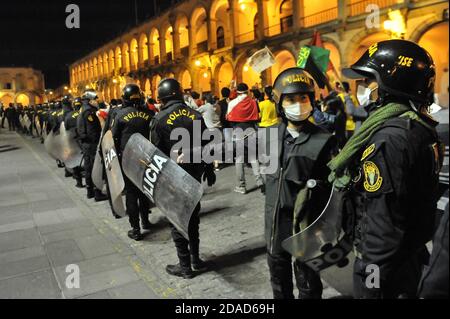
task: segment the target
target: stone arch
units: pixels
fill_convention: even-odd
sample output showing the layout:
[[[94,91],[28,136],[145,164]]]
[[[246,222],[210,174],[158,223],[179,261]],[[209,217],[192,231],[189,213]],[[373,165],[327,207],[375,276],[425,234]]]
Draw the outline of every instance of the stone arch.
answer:
[[[127,73],[130,72],[131,68],[130,59],[130,53],[129,46],[127,42],[124,42],[122,46],[122,67],[123,71]]]
[[[270,73],[271,77],[271,81],[269,82],[273,82],[280,73],[285,70],[292,67],[295,67],[296,65],[295,55],[288,49],[284,48],[274,53],[276,63],[271,67]]]
[[[256,50],[255,48],[249,52],[245,52],[240,55],[237,59],[234,73],[238,83],[241,82],[245,83],[251,88],[254,86],[261,86],[262,82],[261,75],[253,71],[247,64],[247,58],[253,54]]]
[[[109,59],[108,54],[109,53],[105,52],[103,54],[103,71],[104,75],[108,76],[110,72],[109,65]]]
[[[195,53],[200,53],[204,52],[208,50],[208,33],[206,20],[208,17],[206,8],[201,5],[195,8],[191,14],[190,25],[192,29],[191,31],[193,36],[193,41],[197,46]]]
[[[157,28],[153,28],[150,33],[150,38],[149,36],[150,42],[150,58],[152,62],[152,64],[159,64],[160,59],[161,55],[160,44],[160,39],[159,41],[160,36],[159,32]]]
[[[177,18],[175,24],[174,29],[177,34],[179,38],[179,46],[182,51],[184,50],[182,49],[188,48],[190,44],[189,41],[189,20],[185,14],[181,13],[177,16]]]
[[[138,42],[134,37],[130,42],[130,47],[129,51],[130,57],[130,69],[132,70],[136,70],[138,69],[139,61],[139,49]]]
[[[0,96],[0,102],[1,102],[3,106],[9,106],[10,103],[14,104],[14,97],[12,95],[8,94],[5,94]]]
[[[146,34],[144,33],[143,32],[140,36],[139,41],[139,45],[140,59],[141,63],[148,61],[149,57],[148,42],[148,38]]]
[[[389,34],[378,29],[373,30],[371,29],[363,29],[352,37],[347,46],[345,50],[345,54],[341,55],[342,60],[341,61],[342,66],[348,66],[355,62],[362,54],[369,45],[366,43],[370,42],[374,43],[388,39],[390,39]]]
[[[28,94],[24,92],[20,92],[18,93],[17,93],[14,99],[14,103],[24,105],[22,106],[26,106],[30,105],[31,98],[30,98],[29,94]]]
[[[210,41],[216,43],[215,48],[219,48],[231,45],[231,28],[229,24],[228,14],[229,6],[229,2],[226,0],[216,0],[212,3],[210,11],[211,27],[213,34],[213,39]],[[221,28],[223,31],[223,39],[218,37],[219,31]]]
[[[235,79],[235,75],[233,63],[234,62],[230,60],[225,58],[220,62],[222,63],[217,64],[213,73],[214,74],[215,84],[215,93],[218,94],[223,87],[229,87],[231,82],[231,81]]]

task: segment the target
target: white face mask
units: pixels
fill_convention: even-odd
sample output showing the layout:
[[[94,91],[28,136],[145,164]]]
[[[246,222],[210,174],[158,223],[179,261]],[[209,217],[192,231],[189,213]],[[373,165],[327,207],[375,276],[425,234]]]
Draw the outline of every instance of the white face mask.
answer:
[[[311,103],[301,103],[297,102],[297,103],[286,106],[284,106],[284,111],[287,119],[294,122],[304,121],[305,120],[310,116],[312,111],[312,107]]]
[[[375,102],[372,97],[372,93],[378,89],[378,86],[375,87],[371,89],[371,88],[360,85],[358,85],[357,92],[357,98],[360,105],[364,107],[373,102]]]

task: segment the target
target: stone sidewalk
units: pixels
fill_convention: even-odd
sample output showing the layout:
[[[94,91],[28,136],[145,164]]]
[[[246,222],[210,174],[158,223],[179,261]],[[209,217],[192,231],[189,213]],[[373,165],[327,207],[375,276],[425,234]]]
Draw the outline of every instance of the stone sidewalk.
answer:
[[[151,216],[151,221],[154,225],[142,242],[131,241],[126,234],[130,227],[127,219],[116,220],[112,216],[107,202],[97,203],[84,197],[86,190],[74,188],[74,179],[64,177],[64,169],[58,169],[38,140],[2,130],[0,134],[0,298],[237,298],[272,298],[266,262],[263,232],[263,215],[264,197],[258,190],[246,195],[234,194],[234,168],[228,167],[219,172],[216,186],[206,189],[202,204],[200,232],[202,257],[210,263],[211,270],[188,281],[167,275],[164,269],[166,264],[178,262],[167,222],[156,209]],[[349,292],[348,269],[334,269],[323,275],[326,281],[324,298],[336,297]],[[80,289],[66,289],[66,267],[71,263],[80,267]],[[249,189],[256,188],[249,169],[247,176]],[[339,287],[339,292],[330,286]]]

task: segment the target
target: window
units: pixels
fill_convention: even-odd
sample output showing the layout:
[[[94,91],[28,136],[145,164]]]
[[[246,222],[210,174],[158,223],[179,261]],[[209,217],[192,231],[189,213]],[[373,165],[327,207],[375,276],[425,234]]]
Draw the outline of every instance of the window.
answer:
[[[293,9],[292,0],[284,0],[281,5],[280,8],[280,19],[281,31],[282,33],[290,31],[292,30],[294,20],[293,19]]]
[[[6,83],[5,85],[5,89],[10,90],[12,89],[12,83]]]
[[[217,30],[216,34],[217,36],[217,48],[219,49],[225,47],[225,34],[224,29],[223,27],[219,27]]]

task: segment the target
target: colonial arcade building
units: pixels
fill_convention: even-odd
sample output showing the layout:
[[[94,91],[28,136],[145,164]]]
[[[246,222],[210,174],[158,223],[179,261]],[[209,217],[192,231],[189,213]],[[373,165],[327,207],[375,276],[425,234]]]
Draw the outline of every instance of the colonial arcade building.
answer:
[[[221,88],[229,85],[232,80],[245,82],[250,86],[271,84],[277,75],[286,68],[295,66],[299,47],[310,43],[314,31],[320,32],[324,47],[331,51],[331,59],[339,76],[341,68],[350,65],[374,42],[400,37],[416,42],[425,47],[434,58],[437,68],[436,91],[448,102],[448,69],[449,61],[448,38],[448,1],[404,0],[330,0],[323,1],[285,0],[188,0],[179,2],[170,9],[138,26],[101,47],[96,49],[70,66],[70,77],[71,89],[78,94],[88,86],[97,89],[106,101],[120,96],[120,89],[125,83],[134,82],[140,85],[147,95],[155,97],[155,91],[160,80],[165,77],[174,77],[182,83],[184,89],[218,94]],[[246,63],[249,56],[267,45],[275,55],[276,65],[260,74],[256,74]],[[397,15],[391,15],[392,11],[396,11]],[[376,16],[377,9],[380,14]]]

